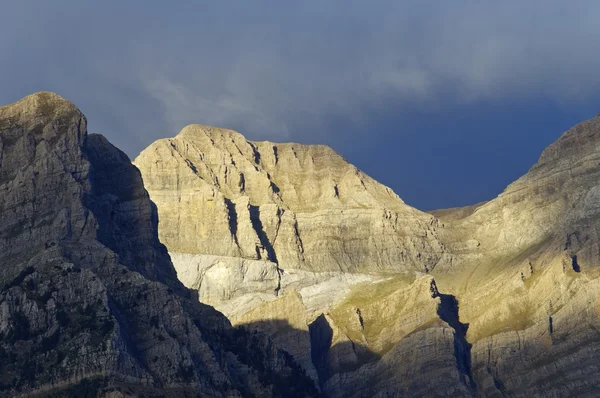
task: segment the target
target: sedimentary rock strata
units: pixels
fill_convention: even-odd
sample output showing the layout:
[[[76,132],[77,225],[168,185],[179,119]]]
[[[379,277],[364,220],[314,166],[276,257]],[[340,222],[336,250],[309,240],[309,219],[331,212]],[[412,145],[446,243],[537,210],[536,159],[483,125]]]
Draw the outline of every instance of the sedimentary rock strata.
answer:
[[[387,396],[393,393],[411,396],[593,396],[600,377],[595,363],[600,345],[598,315],[598,232],[600,171],[600,118],[593,118],[568,131],[545,151],[530,171],[493,200],[466,208],[424,213],[405,205],[390,189],[373,181],[328,147],[248,141],[233,131],[198,125],[187,126],[177,137],[156,141],[135,160],[160,217],[159,232],[184,283],[199,291],[200,299],[224,311],[237,326],[266,332],[291,353],[329,396]],[[306,345],[310,345],[311,361],[307,361]]]

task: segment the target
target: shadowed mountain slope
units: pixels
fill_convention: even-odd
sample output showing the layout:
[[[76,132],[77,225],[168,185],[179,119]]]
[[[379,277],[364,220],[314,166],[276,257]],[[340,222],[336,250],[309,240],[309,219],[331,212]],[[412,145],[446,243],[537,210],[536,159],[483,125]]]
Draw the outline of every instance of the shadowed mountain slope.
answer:
[[[156,396],[275,396],[318,395],[314,385],[287,354],[279,350],[264,336],[233,329],[226,318],[211,307],[199,303],[197,297],[178,281],[167,251],[158,238],[156,210],[143,186],[140,174],[127,157],[100,135],[87,135],[86,119],[74,105],[53,93],[37,93],[0,109],[0,396]]]

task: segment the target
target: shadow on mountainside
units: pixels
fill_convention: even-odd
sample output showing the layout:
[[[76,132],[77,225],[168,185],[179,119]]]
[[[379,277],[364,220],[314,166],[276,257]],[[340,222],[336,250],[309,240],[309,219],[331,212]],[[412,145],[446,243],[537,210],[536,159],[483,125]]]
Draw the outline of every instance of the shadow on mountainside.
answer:
[[[266,335],[232,328],[226,317],[213,308],[198,302],[197,293],[184,287],[178,279],[167,251],[158,238],[156,206],[150,201],[139,172],[125,155],[101,136],[91,135],[80,144],[71,146],[72,175],[66,169],[44,179],[44,186],[55,182],[57,199],[38,207],[21,204],[19,216],[29,223],[43,215],[48,220],[42,233],[34,234],[25,222],[14,233],[28,238],[19,240],[0,236],[0,248],[14,241],[25,242],[13,251],[27,253],[25,260],[0,253],[0,264],[11,271],[0,274],[0,397],[19,396],[98,396],[117,391],[127,396],[319,396],[316,387],[289,355],[280,351]],[[0,219],[7,220],[11,216],[0,212]]]
[[[320,315],[309,326],[309,330],[298,330],[284,320],[271,320],[246,323],[237,327],[262,335],[268,333],[276,346],[294,358],[305,374],[317,382],[323,395],[334,397],[368,397],[377,394],[388,396],[459,396],[470,397],[479,396],[471,371],[470,345],[465,340],[466,326],[454,321],[457,307],[450,296],[445,296],[440,305],[440,316],[446,318],[442,327],[432,324],[427,327],[417,329],[401,338],[384,354],[373,352],[369,347],[342,337],[341,342],[337,342],[339,330],[334,331],[329,324],[325,315]],[[454,333],[448,333],[450,328],[454,329]]]
[[[472,371],[472,366],[471,351],[472,345],[467,341],[466,336],[469,325],[460,322],[459,317],[459,304],[457,299],[452,295],[439,293],[439,296],[441,301],[438,308],[438,313],[439,317],[454,329],[454,346],[456,362],[457,367],[461,375],[461,381],[469,387],[472,391],[477,391],[477,386],[473,378]]]
[[[278,347],[292,356],[304,370],[305,374],[311,376],[319,385],[323,389],[326,381],[336,374],[353,372],[364,365],[378,361],[381,357],[364,345],[349,340],[333,344],[333,330],[322,313],[315,321],[309,325],[309,330],[300,330],[295,328],[284,319],[259,321],[239,325],[238,328],[247,330],[253,333],[265,334],[269,335]]]

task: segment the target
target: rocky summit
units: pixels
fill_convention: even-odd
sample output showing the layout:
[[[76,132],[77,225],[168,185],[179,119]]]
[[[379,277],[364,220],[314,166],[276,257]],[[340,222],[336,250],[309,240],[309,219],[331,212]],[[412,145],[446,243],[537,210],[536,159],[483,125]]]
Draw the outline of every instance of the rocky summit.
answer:
[[[199,300],[220,310],[241,330],[264,332],[292,357],[327,397],[413,396],[526,397],[599,396],[600,321],[600,252],[598,227],[600,219],[600,118],[593,118],[568,131],[542,154],[537,164],[495,199],[469,207],[424,213],[405,204],[394,192],[365,175],[328,147],[249,141],[234,131],[201,125],[190,125],[174,138],[157,140],[134,159],[159,216],[159,238],[166,246],[182,283],[198,292]]]
[[[281,350],[266,336],[233,327],[222,314],[199,302],[196,293],[185,288],[179,281],[166,249],[159,241],[156,208],[149,198],[139,172],[124,154],[99,135],[87,135],[86,118],[74,105],[53,93],[37,93],[0,109],[0,396],[48,397],[235,396],[317,396],[318,392],[313,382],[287,352]]]

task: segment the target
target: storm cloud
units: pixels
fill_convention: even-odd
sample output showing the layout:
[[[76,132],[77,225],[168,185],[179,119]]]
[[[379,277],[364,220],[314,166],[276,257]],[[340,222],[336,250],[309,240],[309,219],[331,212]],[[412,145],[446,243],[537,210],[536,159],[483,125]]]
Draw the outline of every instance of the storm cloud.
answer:
[[[3,1],[0,17],[0,103],[10,103],[34,91],[53,90],[77,104],[88,117],[91,132],[101,132],[132,157],[155,139],[172,136],[188,123],[203,123],[236,129],[252,140],[293,141],[328,144],[377,179],[391,186],[408,202],[421,208],[454,206],[491,198],[533,163],[541,150],[571,125],[600,111],[600,28],[600,4],[593,1],[384,1],[183,1],[176,4],[158,1],[96,1]]]

